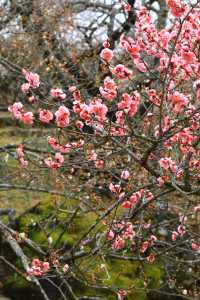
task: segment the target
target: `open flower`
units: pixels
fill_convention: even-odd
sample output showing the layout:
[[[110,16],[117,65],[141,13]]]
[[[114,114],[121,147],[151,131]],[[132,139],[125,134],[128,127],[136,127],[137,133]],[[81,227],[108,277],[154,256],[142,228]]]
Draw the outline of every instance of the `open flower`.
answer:
[[[38,74],[37,73],[33,73],[28,71],[24,69],[23,68],[22,72],[25,77],[25,78],[28,82],[29,83],[31,88],[35,89],[39,87],[40,85],[40,79]]]
[[[30,125],[33,124],[33,118],[34,120],[33,113],[31,112],[27,112],[23,114],[22,113],[21,120],[24,124]]]
[[[33,259],[31,266],[28,270],[28,272],[30,275],[37,276],[41,276],[48,272],[49,268],[49,262],[43,261],[45,262],[43,262],[38,259]]]
[[[58,110],[55,113],[56,119],[56,123],[58,127],[64,127],[68,126],[70,121],[69,119],[70,113],[68,108],[63,105],[64,106],[60,106]]]
[[[105,48],[101,51],[100,56],[103,60],[104,60],[109,63],[109,61],[110,63],[113,57],[113,52],[112,50],[108,48]]]
[[[48,124],[53,118],[53,113],[50,111],[45,109],[41,109],[39,112],[39,118],[41,122],[46,123]]]
[[[58,88],[55,88],[51,89],[50,93],[52,97],[57,99],[60,100],[64,100],[66,98],[66,94],[61,90],[63,89]]]

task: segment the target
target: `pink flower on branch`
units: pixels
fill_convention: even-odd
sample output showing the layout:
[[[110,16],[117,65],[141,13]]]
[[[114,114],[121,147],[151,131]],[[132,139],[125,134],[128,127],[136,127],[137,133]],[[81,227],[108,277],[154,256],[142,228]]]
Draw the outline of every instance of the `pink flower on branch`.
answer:
[[[56,123],[58,127],[67,127],[69,125],[70,121],[69,116],[70,118],[70,113],[68,108],[63,105],[64,106],[60,106],[58,110],[55,113],[56,119]]]
[[[62,154],[58,153],[56,153],[53,161],[52,157],[47,157],[49,158],[44,159],[44,163],[50,168],[52,169],[56,169],[60,168],[63,164],[64,162],[64,158]]]
[[[53,121],[53,113],[50,111],[45,109],[41,109],[39,112],[39,117],[40,121],[44,123],[49,124],[52,119]]]
[[[64,268],[62,269],[64,273],[67,273],[69,270],[69,266],[70,265],[66,264],[62,267]]]
[[[49,262],[45,262],[45,261],[43,262],[38,259],[33,259],[31,266],[28,270],[28,272],[30,275],[37,276],[41,276],[47,273],[49,269]]]
[[[124,66],[125,65],[120,64],[118,65],[117,65],[113,68],[111,68],[111,72],[115,75],[116,75],[117,78],[122,79],[126,79],[130,78],[133,74],[133,72]]]
[[[126,291],[121,289],[122,290],[119,290],[117,294],[118,298],[118,300],[125,300],[123,299],[127,296],[127,292]]]
[[[64,100],[66,98],[66,94],[61,90],[63,89],[58,88],[54,88],[52,89],[51,89],[50,93],[52,97],[58,100]]]
[[[32,112],[25,112],[27,113],[23,113],[21,117],[21,120],[24,124],[29,125],[33,124],[33,121],[34,117]]]
[[[101,99],[95,99],[94,102],[93,100],[89,106],[89,109],[90,113],[95,115],[95,117],[98,121],[103,123],[106,119],[106,115],[108,111],[108,109],[106,105],[102,103]]]
[[[130,176],[130,172],[128,170],[124,170],[123,172],[122,170],[121,177],[122,179],[127,180]]]
[[[117,94],[117,86],[113,79],[109,78],[111,77],[106,77],[104,80],[104,86],[99,88],[100,92],[102,96],[103,97],[107,100],[110,100],[111,101],[116,98]]]
[[[23,167],[26,167],[28,165],[28,161],[26,160],[25,159],[24,146],[21,144],[17,146],[16,151],[17,157],[19,160],[19,161]]]
[[[170,9],[172,14],[176,17],[179,18],[183,16],[183,15],[186,11],[186,5],[181,3],[181,1],[179,0],[168,0],[167,3]]]
[[[151,254],[147,257],[147,261],[150,263],[153,263],[155,260],[155,254]]]
[[[169,95],[168,98],[172,105],[173,109],[173,110],[175,113],[179,113],[183,108],[187,107],[187,106],[189,102],[189,98],[183,94],[177,91],[175,92],[174,93]]]
[[[20,102],[15,102],[14,104],[9,106],[8,109],[9,113],[10,111],[16,119],[21,119],[23,110],[23,106],[24,107],[22,103]]]
[[[35,89],[39,87],[40,85],[40,79],[38,74],[30,72],[24,69],[23,68],[22,72],[25,77],[25,78],[28,82],[29,83],[31,88]]]
[[[191,246],[192,250],[196,251],[200,251],[200,243],[192,242]]]
[[[112,244],[112,249],[115,250],[120,250],[124,248],[125,246],[125,240],[119,236],[118,237],[117,236]]]
[[[105,48],[101,51],[100,56],[104,61],[105,61],[109,63],[112,61],[113,57],[113,52],[112,50],[108,48]]]
[[[170,156],[169,158],[167,157],[163,158],[162,157],[159,161],[160,166],[164,169],[164,170],[173,172],[173,173],[177,171],[177,167],[175,163],[171,158]]]
[[[21,86],[21,91],[25,94],[29,92],[30,87],[30,83],[23,83]]]

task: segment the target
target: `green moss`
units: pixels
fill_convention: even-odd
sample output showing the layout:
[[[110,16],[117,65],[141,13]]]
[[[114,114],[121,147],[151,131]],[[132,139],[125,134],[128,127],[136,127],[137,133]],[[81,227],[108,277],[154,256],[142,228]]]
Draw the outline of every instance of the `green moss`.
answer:
[[[76,217],[72,224],[68,224],[67,230],[65,230],[64,224],[71,217],[70,209],[61,211],[58,210],[58,201],[55,201],[55,197],[50,196],[44,198],[41,202],[33,211],[22,216],[18,219],[19,223],[19,232],[26,232],[32,240],[38,243],[44,247],[48,247],[47,235],[52,237],[54,244],[62,234],[62,236],[60,240],[58,246],[63,246],[63,245],[71,247],[75,242],[79,240],[84,233],[96,220],[96,213],[82,213]],[[52,214],[55,223],[52,227],[52,221],[50,225],[45,226],[45,235],[43,229],[43,223],[46,223],[46,220],[52,216]]]
[[[57,215],[58,220],[62,222],[65,222],[66,220],[66,212],[58,212]]]
[[[40,198],[38,195],[38,197],[34,196],[37,194],[35,193],[31,193],[23,192],[19,190],[15,190],[3,191],[0,190],[0,200],[1,198],[0,204],[0,208],[11,207],[13,207],[14,208],[16,212],[16,216],[22,211],[26,210],[27,209],[32,205],[32,206],[38,202]]]
[[[153,264],[143,263],[141,266],[141,263],[137,261],[123,261],[115,259],[103,259],[100,255],[91,260],[91,257],[80,259],[76,261],[80,269],[88,281],[100,285],[108,286],[112,287],[113,291],[104,291],[86,287],[80,284],[75,283],[75,290],[80,296],[84,295],[95,296],[99,295],[109,300],[116,300],[116,293],[118,289],[124,289],[128,291],[128,295],[127,299],[132,300],[147,300],[147,293],[144,289],[159,287],[160,281],[164,275],[162,265],[158,260]],[[62,236],[57,247],[61,247],[64,245],[69,249],[78,241],[91,225],[95,223],[97,216],[94,212],[87,213],[80,210],[71,225],[70,223],[65,230],[65,223],[71,218],[71,199],[70,202],[66,200],[65,205],[62,206],[60,202],[52,196],[45,196],[40,204],[32,211],[18,218],[20,231],[27,232],[28,236],[45,250],[49,247],[47,238],[50,234],[54,244],[62,234]],[[35,256],[27,249],[30,260]],[[53,221],[49,222],[50,225],[46,222],[51,216]],[[98,230],[102,230],[103,225],[99,225]],[[92,245],[88,245],[85,249],[89,250]],[[74,199],[74,203],[78,200]],[[45,225],[45,231],[43,229]]]
[[[29,231],[30,227],[34,227],[41,218],[39,215],[32,213],[28,213],[21,218],[20,219],[20,232],[25,232]]]
[[[132,299],[137,300],[146,300],[147,298],[147,294],[145,290],[136,290],[128,296],[128,300],[134,300]]]
[[[0,146],[4,146],[5,144],[9,144],[18,143],[22,142],[22,136],[17,134],[17,130],[16,127],[9,127],[1,129],[0,130]]]
[[[21,276],[16,273],[13,273],[13,275],[8,276],[6,281],[5,288],[19,289],[23,289],[27,288],[30,284],[31,283],[26,280]]]
[[[48,241],[46,236],[45,233],[40,230],[37,229],[37,230],[32,231],[30,235],[30,238],[35,242],[44,248],[47,248],[48,246]]]
[[[142,266],[139,262],[135,261],[123,261],[123,265],[121,260],[108,259],[104,262],[101,257],[97,257],[92,263],[92,265],[87,267],[90,260],[85,259],[80,266],[82,270],[85,270],[84,275],[87,277],[88,281],[95,280],[96,283],[112,287],[116,291],[119,289],[124,289],[128,291],[128,295],[127,299],[132,300],[143,300],[148,299],[147,288],[154,288],[159,287],[161,279],[164,275],[163,269],[161,263],[157,262],[154,264],[143,263]],[[107,299],[116,299],[116,295],[112,294],[110,291],[106,298]],[[90,296],[95,296],[94,291]],[[105,294],[101,291],[101,295]]]
[[[161,278],[164,276],[164,273],[162,264],[160,262],[156,262],[153,264],[146,264],[144,267],[144,271],[148,279],[149,281],[150,279],[150,287],[153,288],[159,287]]]
[[[90,213],[84,213],[84,215],[79,216],[76,220],[76,225],[78,230],[84,230],[82,229],[86,230],[85,229],[96,221],[96,214],[92,212],[88,212]]]
[[[56,209],[56,203],[54,201],[54,197],[53,199],[50,195],[49,197],[45,199],[44,197],[43,200],[40,204],[37,209],[37,214],[38,214],[44,217],[48,216],[49,214],[53,212],[54,209]]]

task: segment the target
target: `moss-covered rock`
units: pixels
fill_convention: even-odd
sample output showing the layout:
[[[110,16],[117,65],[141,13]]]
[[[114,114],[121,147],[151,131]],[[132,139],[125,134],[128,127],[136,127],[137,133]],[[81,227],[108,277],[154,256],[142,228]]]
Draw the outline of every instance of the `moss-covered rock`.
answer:
[[[101,252],[95,255],[77,259],[75,265],[71,262],[71,272],[78,275],[79,280],[73,280],[72,285],[76,291],[77,295],[101,296],[105,299],[112,300],[116,299],[116,292],[120,289],[124,289],[128,291],[127,299],[142,300],[148,300],[148,295],[147,288],[156,288],[160,286],[160,282],[164,275],[162,263],[158,260],[153,264],[149,264],[145,262],[115,259],[104,256],[102,257]],[[39,245],[42,249],[48,253],[56,245],[57,250],[63,248],[67,252],[83,235],[97,219],[97,214],[94,212],[88,212],[83,209],[78,210],[77,214],[71,223],[69,221],[73,213],[72,208],[79,202],[78,198],[83,196],[78,194],[77,199],[59,199],[52,196],[44,197],[43,201],[38,204],[26,213],[17,218],[17,225],[15,229],[20,232],[24,232],[27,236]],[[21,290],[26,289],[30,286],[32,289],[32,284],[20,277],[21,276],[12,272],[4,279],[5,288],[12,288]],[[30,260],[36,257],[35,253],[27,247],[22,248]],[[96,289],[95,287],[87,286],[81,280],[92,284],[107,287],[111,287],[110,290],[100,289]],[[90,244],[84,247],[84,251],[90,251],[94,245]],[[101,223],[96,230],[100,232],[106,228]],[[16,266],[20,268],[19,262],[13,257],[8,258],[13,260]],[[48,239],[51,236],[52,242],[50,246]]]

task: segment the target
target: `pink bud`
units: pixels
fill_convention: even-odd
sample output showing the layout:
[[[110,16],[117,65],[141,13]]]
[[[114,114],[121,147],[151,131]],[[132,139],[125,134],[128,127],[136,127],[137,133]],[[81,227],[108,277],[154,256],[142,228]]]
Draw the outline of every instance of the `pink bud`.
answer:
[[[66,264],[62,267],[64,268],[62,269],[64,273],[67,273],[69,270],[69,266],[70,265]]]
[[[128,170],[124,170],[123,172],[122,170],[121,177],[122,179],[127,180],[129,178],[130,174]]]

